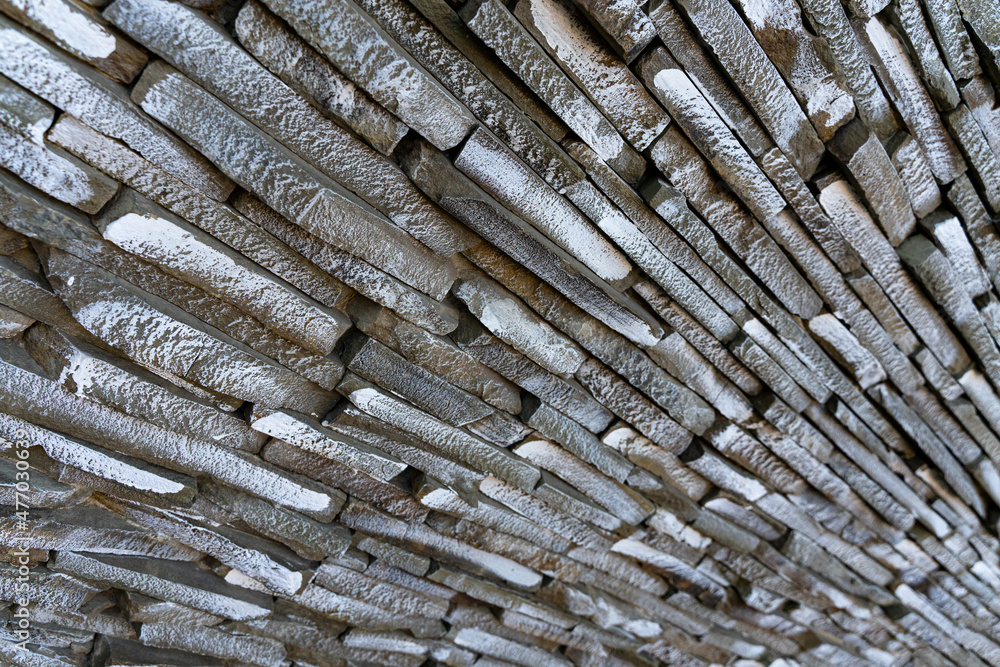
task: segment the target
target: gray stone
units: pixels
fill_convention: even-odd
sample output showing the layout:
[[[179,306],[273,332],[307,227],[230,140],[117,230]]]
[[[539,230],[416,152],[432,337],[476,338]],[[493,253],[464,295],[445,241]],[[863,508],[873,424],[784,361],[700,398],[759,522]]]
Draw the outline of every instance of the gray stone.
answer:
[[[266,67],[293,89],[335,120],[355,132],[382,154],[389,155],[410,129],[379,105],[328,62],[259,2],[253,1],[242,6],[235,24],[235,33],[241,44]]]
[[[267,0],[265,4],[290,24],[298,33],[350,79],[363,88],[374,99],[443,150],[457,145],[473,127],[474,120],[469,112],[379,26],[353,3],[326,2],[304,5],[284,0]],[[334,30],[323,29],[319,26],[339,26]]]
[[[638,150],[645,150],[668,124],[670,120],[625,65],[611,51],[601,37],[576,7],[558,0],[520,0],[513,11],[518,19],[537,41],[595,103],[628,141]]]
[[[779,147],[804,179],[812,176],[823,152],[823,146],[816,132],[778,71],[752,33],[731,5],[691,0],[684,0],[678,5],[694,26]]]
[[[242,186],[258,195],[276,211],[310,232],[375,265],[414,287],[440,300],[451,283],[450,271],[443,260],[354,196],[252,125],[188,79],[162,62],[146,68],[132,95],[145,110],[159,117],[225,170],[232,174]],[[245,162],[248,154],[268,157],[255,163]]]
[[[447,256],[472,243],[468,235],[423,196],[395,165],[323,115],[284,83],[257,63],[215,24],[176,4],[154,0],[118,0],[105,11],[105,16],[168,61],[221,100],[314,166],[360,197],[433,250]]]
[[[468,25],[494,52],[510,68],[590,146],[627,181],[635,182],[640,178],[645,167],[645,161],[624,140],[610,123],[559,67],[554,63],[540,46],[503,4],[491,0],[480,4],[474,16],[470,17]]]
[[[86,67],[68,59],[50,47],[19,31],[6,19],[0,18],[0,29],[4,36],[4,49],[0,54],[0,72],[53,105],[113,138],[119,139],[142,156],[202,193],[219,201],[225,200],[234,188],[231,182],[191,148],[167,133],[133,104],[123,88]]]
[[[146,53],[107,25],[96,11],[65,0],[49,3],[39,0],[24,2],[5,0],[0,7],[0,11],[50,40],[64,50],[94,67],[115,80],[126,84],[132,81],[147,63]]]

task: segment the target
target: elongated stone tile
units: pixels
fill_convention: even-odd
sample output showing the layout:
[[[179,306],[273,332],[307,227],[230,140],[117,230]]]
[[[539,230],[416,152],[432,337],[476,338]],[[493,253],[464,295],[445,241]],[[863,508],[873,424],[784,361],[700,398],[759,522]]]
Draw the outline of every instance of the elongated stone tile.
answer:
[[[127,84],[135,78],[147,62],[147,57],[144,51],[109,27],[94,10],[64,0],[59,2],[50,3],[37,1],[27,2],[3,2],[0,11],[37,32],[68,52],[99,70],[117,81]]]
[[[232,190],[232,183],[188,146],[166,132],[133,104],[124,89],[91,70],[68,59],[50,47],[20,32],[8,20],[0,18],[0,28],[3,32],[5,48],[0,61],[0,72],[50,103],[114,138],[120,139],[147,159],[213,199],[224,200]]]
[[[524,442],[516,448],[514,452],[540,467],[545,468],[561,477],[594,501],[625,522],[634,525],[643,520],[652,510],[652,506],[636,493],[606,477],[555,444],[539,439]]]
[[[445,262],[354,196],[323,175],[182,75],[162,62],[147,68],[133,91],[133,97],[147,110],[159,116],[220,165],[234,175],[242,186],[258,195],[276,211],[305,229],[331,243],[366,260],[432,297],[440,299],[450,284],[451,275]],[[249,152],[270,157],[248,169],[242,161]]]
[[[339,338],[350,326],[349,319],[340,312],[331,310],[313,301],[291,286],[265,272],[217,240],[132,191],[126,191],[95,221],[106,239],[125,250],[161,267],[166,271],[198,286],[252,315],[276,332],[323,356],[330,353]]]
[[[27,350],[49,375],[58,379],[67,390],[105,404],[166,429],[185,433],[208,442],[217,442],[240,450],[255,451],[263,444],[264,437],[253,432],[242,418],[223,411],[206,401],[121,358],[115,357],[96,347],[50,328],[34,327],[24,338]]]
[[[853,98],[838,84],[834,71],[824,62],[817,39],[804,26],[800,8],[794,3],[782,1],[776,2],[759,2],[755,0],[744,0],[739,4],[744,17],[757,40],[785,79],[815,128],[820,139],[826,142],[838,128],[850,120],[855,114]]]
[[[911,233],[916,223],[915,217],[908,204],[908,200],[901,181],[897,175],[888,155],[876,136],[871,133],[859,119],[842,128],[828,144],[828,148],[844,166],[850,177],[866,200],[877,221],[892,245],[897,246]]]
[[[947,69],[921,8],[920,3],[913,0],[902,0],[890,5],[889,14],[890,19],[907,43],[910,50],[915,56],[917,66],[929,92],[941,108],[946,109],[952,108],[960,101],[959,92],[955,83],[955,78],[964,78],[964,73],[956,71],[955,75]],[[932,5],[941,3],[928,2],[927,6],[933,14]],[[945,49],[954,47],[946,44]]]
[[[958,218],[939,211],[921,220],[921,226],[934,240],[952,266],[965,290],[974,299],[983,295],[990,291],[990,280],[978,257],[962,224]]]
[[[454,289],[455,296],[460,299],[483,325],[499,338],[547,370],[558,375],[570,375],[576,371],[585,358],[583,351],[572,341],[553,328],[543,319],[536,315],[514,295],[467,262],[463,262],[459,269],[460,277]]]
[[[480,123],[494,133],[537,173],[559,191],[583,178],[582,172],[541,128],[536,125],[519,109],[475,66],[457,49],[453,47],[409,4],[400,0],[377,2],[370,0],[360,0],[357,4],[371,16],[404,48],[408,51],[460,101],[472,112]]]
[[[423,521],[428,513],[411,495],[405,485],[392,481],[384,482],[353,467],[343,464],[332,458],[277,439],[271,439],[261,452],[261,456],[267,461],[286,470],[312,478],[322,483],[339,489],[352,497],[369,502],[392,515],[411,521]],[[330,555],[334,557],[349,557],[348,553],[341,549]]]
[[[37,144],[10,128],[0,125],[0,165],[33,186],[55,198],[87,213],[96,213],[117,193],[117,183],[62,151],[43,144]]]
[[[467,24],[496,54],[501,60],[523,80],[585,141],[627,181],[634,182],[640,178],[646,162],[624,140],[612,125],[547,54],[505,6],[497,2],[483,2]]]
[[[524,0],[516,5],[514,12],[519,21],[597,105],[628,141],[638,150],[644,150],[669,123],[669,119],[625,65],[611,51],[601,37],[573,5],[556,0]]]
[[[887,239],[878,232],[872,220],[845,181],[833,179],[821,187],[820,202],[836,224],[842,228],[845,238],[851,239],[852,245],[875,279],[879,283],[916,331],[947,369],[956,374],[968,365],[968,357],[957,340],[931,305],[919,292],[909,275],[904,272]]]
[[[921,146],[938,181],[942,183],[950,182],[965,170],[965,164],[954,142],[948,134],[926,90],[920,82],[918,74],[893,29],[884,25],[879,18],[871,18],[865,24],[865,34],[870,41],[878,59],[874,64],[895,105],[914,138]]]
[[[1000,178],[1000,160],[991,148],[982,130],[965,104],[958,106],[944,116],[947,127],[968,161],[971,168],[972,176],[976,180],[990,210],[995,212],[1000,211]]]
[[[382,154],[389,155],[409,128],[378,104],[307,44],[259,2],[249,2],[240,9],[235,25],[235,33],[241,44],[266,67],[294,90],[308,99],[322,111],[355,132]]]
[[[364,472],[383,481],[387,481],[397,476],[406,468],[406,464],[389,454],[379,451],[353,439],[329,431],[316,422],[307,417],[286,412],[273,412],[251,422],[253,428],[270,436],[295,445],[306,451],[335,460],[347,466]]]
[[[569,130],[545,104],[531,93],[528,85],[521,79],[491,56],[489,50],[474,34],[446,0],[416,0],[411,3],[450,42],[467,58],[529,118],[535,122],[553,141],[559,142],[564,138]]]
[[[62,464],[119,484],[150,498],[161,498],[180,503],[190,502],[195,490],[194,478],[180,474],[71,438],[35,425],[13,416],[4,414],[0,418],[5,439],[12,441],[18,432],[23,432],[36,445],[42,447],[50,458]]]
[[[181,375],[209,388],[267,405],[287,407],[319,415],[333,406],[333,397],[321,389],[219,332],[213,333],[204,325],[171,304],[166,303],[91,265],[59,251],[52,250],[48,260],[48,276],[58,287],[60,295],[69,305],[78,321],[94,335],[137,361]],[[203,357],[205,348],[213,350],[213,358]],[[84,275],[88,277],[86,281],[74,278]],[[158,344],[150,346],[148,340],[156,340]]]
[[[354,4],[337,1],[304,5],[283,0],[272,0],[264,4],[285,20],[336,67],[387,109],[443,150],[454,146],[467,135],[474,122],[470,113],[464,108],[380,27]],[[340,25],[340,30],[322,30],[319,25]]]
[[[841,70],[845,87],[852,94],[860,116],[881,140],[885,140],[897,131],[898,127],[889,102],[879,85],[852,27],[841,3],[830,0],[803,0],[802,7],[804,14],[820,37],[824,40],[832,59]]]
[[[657,49],[644,56],[637,66],[644,82],[663,102],[674,119],[720,175],[734,190],[755,216],[765,220],[784,208],[786,204],[774,187],[749,155],[674,60],[663,50]]]
[[[600,432],[612,419],[610,412],[598,403],[575,381],[550,373],[494,336],[475,318],[463,314],[459,328],[452,337],[461,348],[473,357],[534,395],[539,397],[593,432]]]
[[[657,341],[662,331],[652,318],[636,303],[621,294],[563,251],[532,227],[499,205],[477,186],[462,175],[440,154],[427,145],[418,145],[404,160],[407,172],[421,188],[448,210],[539,278],[547,281],[576,304],[612,328],[633,340],[651,344]]]
[[[217,613],[234,619],[251,619],[266,616],[272,610],[272,602],[268,597],[227,584],[212,573],[201,571],[196,566],[163,560],[134,557],[83,554],[66,551],[55,565],[57,571],[91,578],[152,596],[162,596],[210,613]]]
[[[466,463],[475,469],[491,474],[523,490],[530,490],[538,480],[538,470],[520,461],[505,450],[480,440],[380,391],[352,374],[348,374],[339,389],[358,409],[413,434],[448,455]]]
[[[0,77],[0,123],[15,131],[39,145],[43,145],[44,134],[52,124],[55,114],[54,109],[48,104],[15,83],[5,77]]]
[[[649,16],[669,52],[683,67],[691,79],[728,125],[748,148],[755,157],[762,154],[774,145],[767,133],[734,90],[707,52],[706,48],[697,40],[673,3],[654,0],[649,7]]]
[[[330,413],[324,421],[324,425],[339,433],[350,436],[392,454],[415,469],[422,471],[432,471],[438,481],[448,485],[457,492],[468,498],[475,498],[475,489],[485,475],[452,457],[436,452],[433,446],[411,433],[361,411],[353,406],[345,406]],[[413,500],[408,491],[400,489],[409,502]]]
[[[350,301],[348,308],[358,329],[398,352],[411,362],[447,380],[457,387],[478,396],[491,405],[512,414],[520,412],[520,397],[517,389],[500,374],[494,372],[465,353],[449,340],[402,320],[386,309],[360,299]]]
[[[819,310],[819,297],[795,269],[773,241],[752,217],[748,216],[733,196],[719,189],[706,162],[699,156],[689,141],[681,135],[676,127],[671,127],[652,148],[651,154],[654,162],[732,248],[793,313],[808,317]]]
[[[629,283],[631,264],[594,227],[585,217],[510,152],[494,137],[484,130],[478,128],[471,136],[455,161],[455,165],[499,201],[615,287],[626,287]]]
[[[105,15],[117,25],[173,64],[243,116],[388,217],[436,252],[449,256],[471,242],[467,234],[423,196],[396,166],[324,116],[285,84],[258,64],[215,24],[176,4],[154,0],[120,0],[105,10]],[[161,29],[164,24],[174,27],[168,32]]]
[[[811,177],[823,152],[822,144],[816,132],[776,68],[732,6],[695,0],[684,0],[679,6],[732,79],[738,90],[749,103],[778,146],[785,154],[804,178]]]
[[[898,173],[914,213],[920,218],[929,214],[941,204],[942,199],[940,190],[924,154],[918,143],[909,134],[900,133],[891,139],[887,146],[892,162]]]

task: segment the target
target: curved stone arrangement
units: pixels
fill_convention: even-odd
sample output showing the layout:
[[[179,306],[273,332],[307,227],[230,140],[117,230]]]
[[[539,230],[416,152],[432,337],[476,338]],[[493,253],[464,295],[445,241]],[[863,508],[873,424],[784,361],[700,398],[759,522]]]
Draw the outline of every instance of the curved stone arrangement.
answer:
[[[0,664],[33,667],[406,667],[1000,665],[1000,0],[61,0],[0,0],[0,554]]]

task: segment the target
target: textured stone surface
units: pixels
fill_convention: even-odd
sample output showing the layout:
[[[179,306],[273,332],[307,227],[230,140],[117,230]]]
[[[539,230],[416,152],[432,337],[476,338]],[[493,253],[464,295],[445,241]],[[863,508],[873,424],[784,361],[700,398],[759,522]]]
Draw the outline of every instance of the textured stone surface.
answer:
[[[1000,109],[1000,9],[995,0],[652,0],[0,0],[0,506],[0,663],[19,665],[222,667],[537,667],[881,665],[975,666],[1000,662],[1000,393]]]

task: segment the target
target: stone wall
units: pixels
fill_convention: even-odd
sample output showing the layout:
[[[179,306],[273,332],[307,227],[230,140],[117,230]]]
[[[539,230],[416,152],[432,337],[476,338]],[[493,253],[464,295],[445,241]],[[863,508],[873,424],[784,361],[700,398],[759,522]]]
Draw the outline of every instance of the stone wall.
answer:
[[[0,0],[0,554],[0,663],[30,666],[401,666],[1000,665],[1000,228],[1000,0],[303,0]]]

